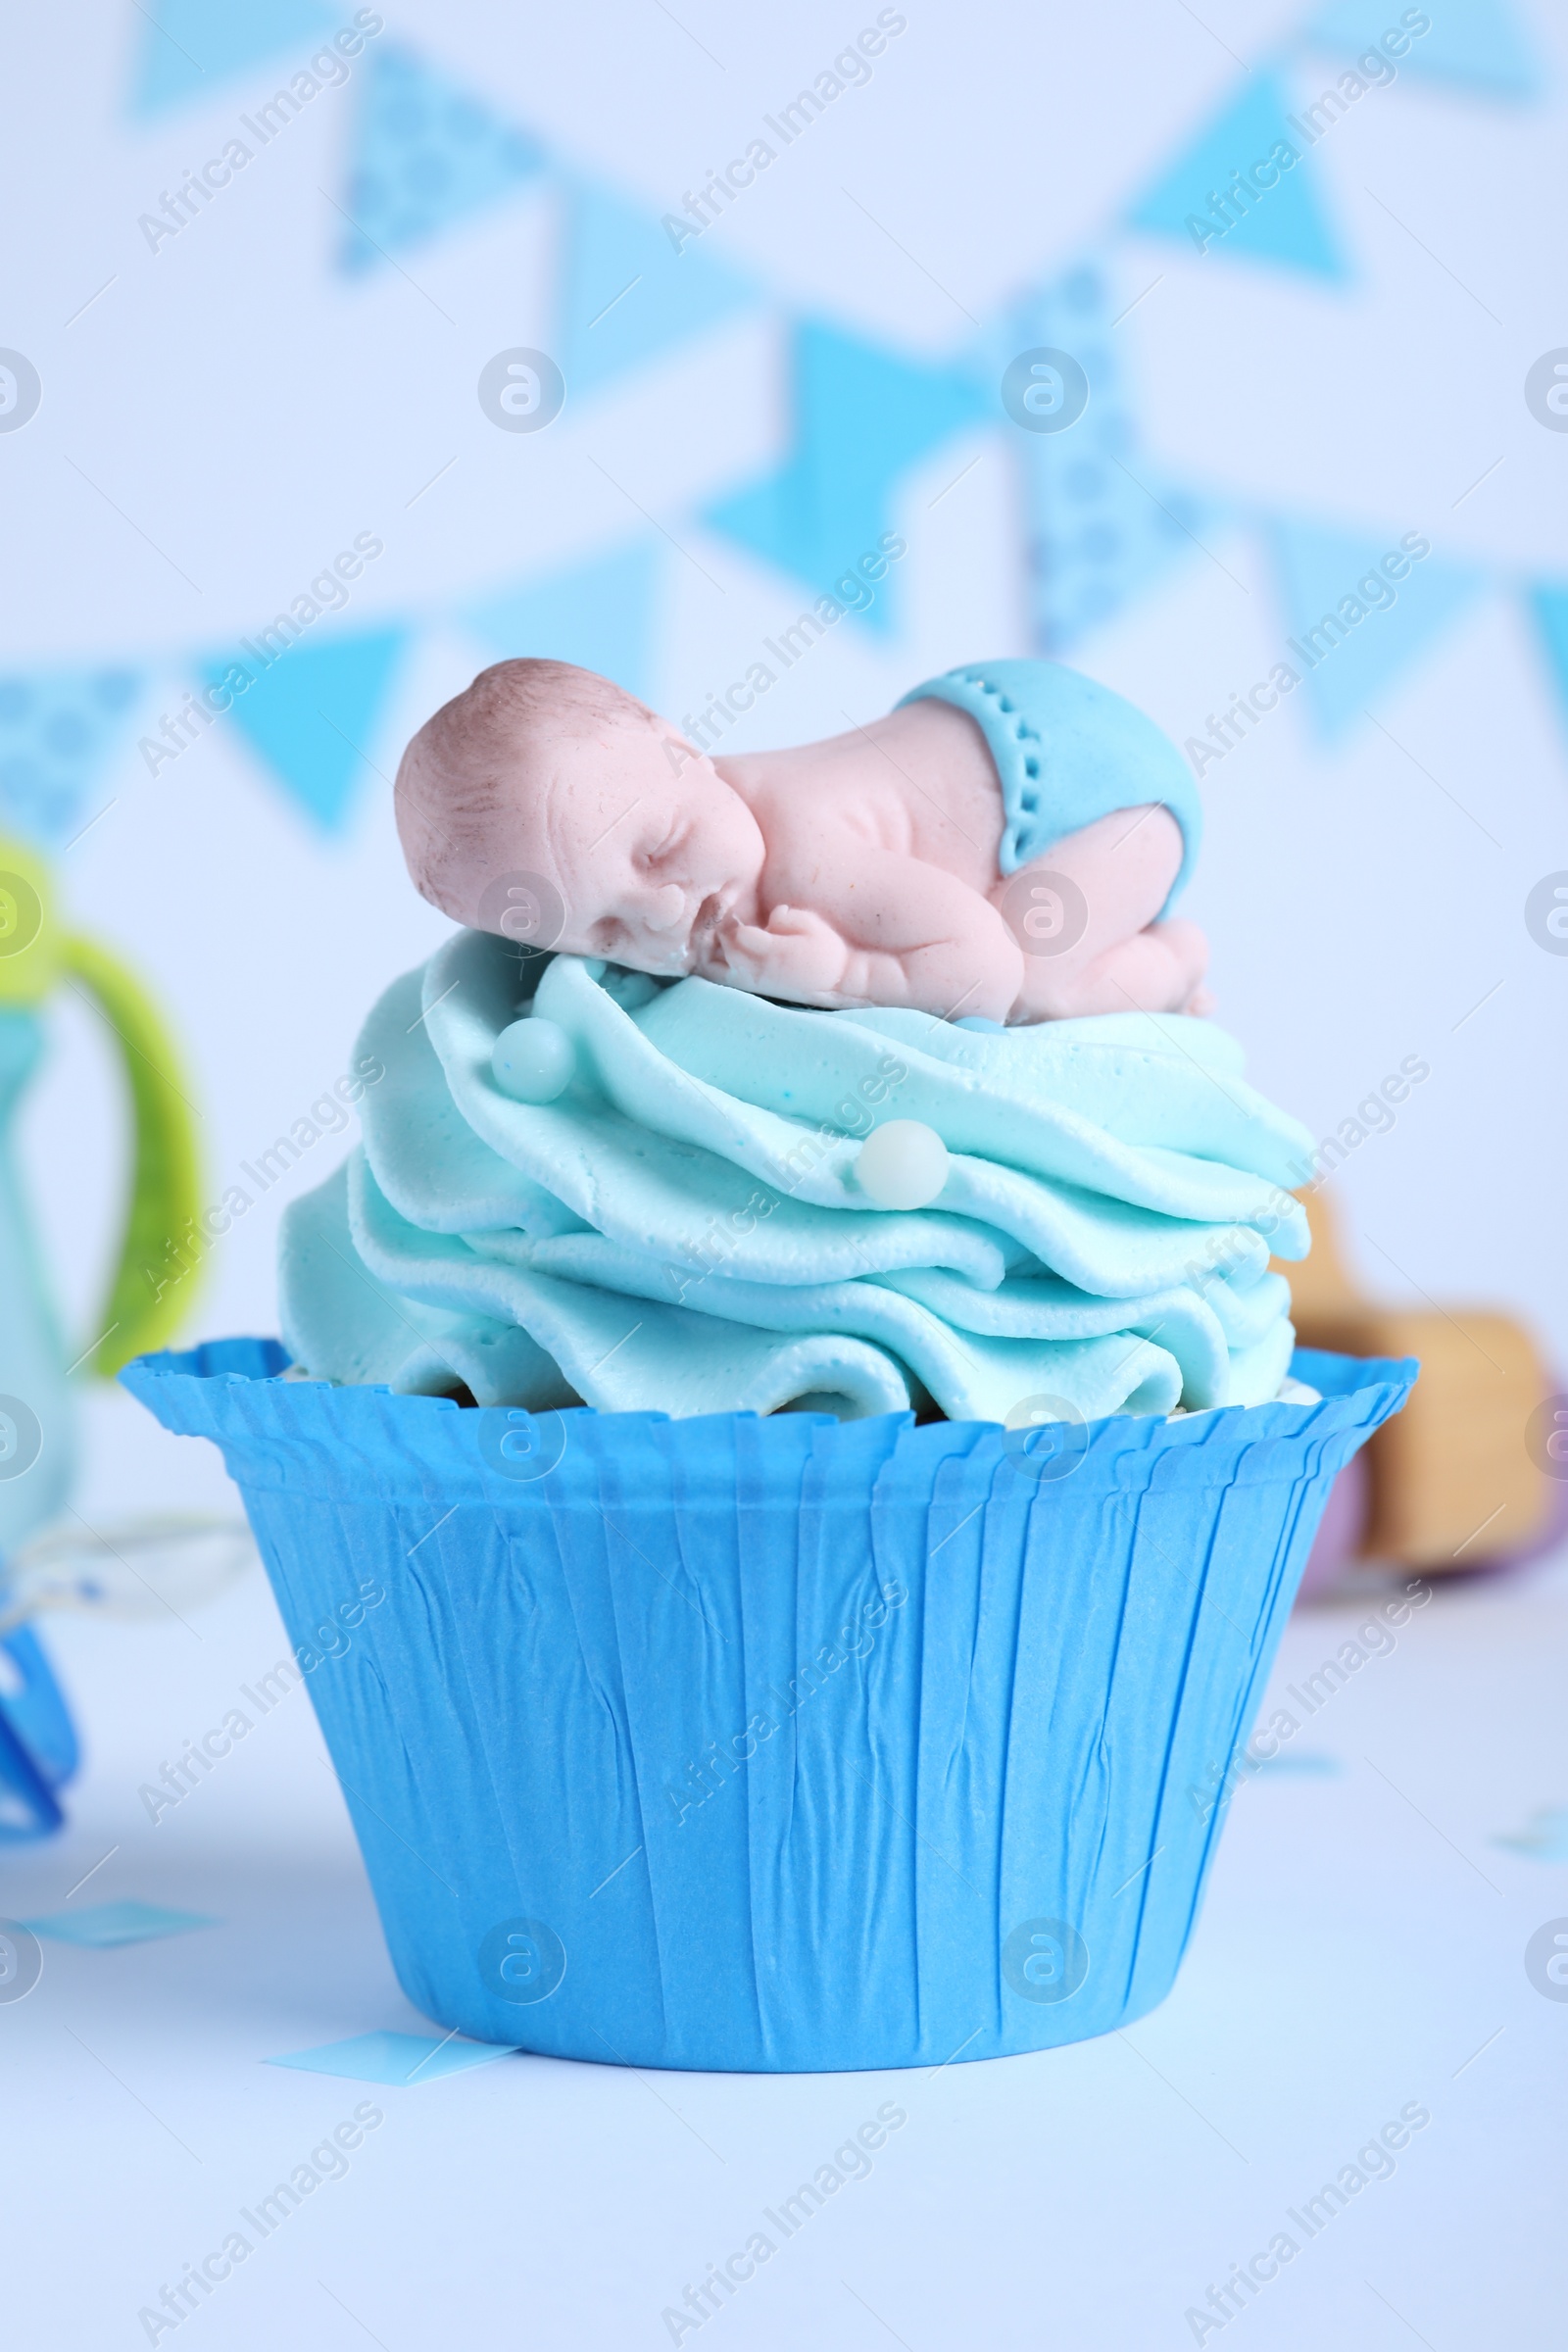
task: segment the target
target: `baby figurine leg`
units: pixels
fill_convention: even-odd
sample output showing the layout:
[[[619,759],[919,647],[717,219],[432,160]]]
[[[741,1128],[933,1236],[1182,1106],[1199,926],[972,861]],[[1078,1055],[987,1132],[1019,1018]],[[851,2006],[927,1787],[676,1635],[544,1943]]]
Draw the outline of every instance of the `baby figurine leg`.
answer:
[[[994,888],[990,894],[1024,950],[1024,980],[1010,1019],[1019,1022],[1124,1011],[1207,1012],[1213,1002],[1201,985],[1207,961],[1207,942],[1196,925],[1181,919],[1156,920],[1182,861],[1182,837],[1176,821],[1162,805],[1115,811],[1062,839]],[[1058,876],[1070,887],[1054,888]]]

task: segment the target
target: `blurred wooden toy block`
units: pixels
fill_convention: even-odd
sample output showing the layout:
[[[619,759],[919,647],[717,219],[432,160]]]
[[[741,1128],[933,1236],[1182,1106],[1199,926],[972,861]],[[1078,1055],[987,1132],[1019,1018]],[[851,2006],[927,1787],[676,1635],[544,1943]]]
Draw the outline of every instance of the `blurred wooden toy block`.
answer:
[[[1531,1336],[1518,1322],[1495,1310],[1384,1307],[1361,1295],[1344,1265],[1328,1206],[1319,1194],[1302,1194],[1312,1234],[1312,1253],[1298,1265],[1275,1261],[1290,1282],[1298,1343],[1361,1356],[1417,1356],[1421,1375],[1404,1408],[1376,1433],[1366,1448],[1370,1485],[1369,1517],[1357,1547],[1362,1554],[1435,1572],[1475,1567],[1528,1550],[1552,1519],[1553,1489],[1525,1449],[1526,1421],[1552,1387]]]

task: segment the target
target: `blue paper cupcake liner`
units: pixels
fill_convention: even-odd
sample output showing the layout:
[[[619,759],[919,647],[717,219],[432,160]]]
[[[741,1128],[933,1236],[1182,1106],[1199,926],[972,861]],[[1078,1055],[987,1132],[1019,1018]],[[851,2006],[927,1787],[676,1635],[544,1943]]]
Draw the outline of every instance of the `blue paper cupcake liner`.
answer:
[[[1295,1370],[1324,1400],[1095,1423],[1059,1450],[988,1425],[877,1417],[528,1413],[277,1379],[287,1359],[274,1342],[234,1341],[143,1358],[122,1376],[167,1427],[216,1441],[243,1496],[354,1820],[400,1982],[422,2012],[471,2036],[578,2059],[707,2070],[805,2071],[913,2066],[1036,2050],[1104,2033],[1148,2011],[1169,1990],[1191,1932],[1224,1809],[1215,1799],[1247,1734],[1334,1475],[1408,1393],[1415,1365],[1298,1352]]]

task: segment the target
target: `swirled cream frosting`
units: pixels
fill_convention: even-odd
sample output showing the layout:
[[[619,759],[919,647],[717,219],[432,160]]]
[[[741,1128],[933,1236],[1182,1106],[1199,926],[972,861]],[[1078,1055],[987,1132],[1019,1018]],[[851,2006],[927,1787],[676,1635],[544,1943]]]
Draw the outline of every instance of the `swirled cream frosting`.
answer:
[[[690,977],[667,985],[564,955],[530,966],[505,939],[465,931],[383,994],[361,1038],[387,1073],[362,1103],[363,1141],[342,1169],[286,1213],[281,1247],[282,1330],[305,1375],[540,1409],[570,1402],[676,1415],[810,1405],[852,1416],[915,1407],[962,1420],[1158,1412],[1272,1399],[1286,1377],[1294,1342],[1287,1284],[1267,1260],[1305,1254],[1305,1215],[1287,1191],[1312,1139],[1244,1083],[1240,1047],[1205,1019],[1131,1013],[999,1030],[898,1009],[807,1010]],[[856,1172],[866,1136],[892,1119],[918,1121],[948,1148],[944,1189],[920,1209],[883,1207]],[[502,1090],[492,1065],[498,1037],[524,1013],[564,1034],[570,1080],[553,1102],[520,1102]]]

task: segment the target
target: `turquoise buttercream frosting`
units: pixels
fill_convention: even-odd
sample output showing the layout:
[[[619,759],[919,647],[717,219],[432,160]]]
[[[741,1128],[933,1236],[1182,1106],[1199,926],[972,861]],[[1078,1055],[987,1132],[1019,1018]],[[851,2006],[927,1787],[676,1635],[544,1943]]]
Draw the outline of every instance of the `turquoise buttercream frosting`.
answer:
[[[542,1408],[568,1402],[679,1415],[809,1404],[853,1415],[934,1405],[953,1419],[1002,1420],[1031,1397],[1060,1398],[1086,1416],[1265,1401],[1279,1391],[1294,1347],[1288,1287],[1267,1260],[1305,1254],[1305,1215],[1286,1190],[1312,1150],[1309,1134],[1246,1086],[1238,1045],[1206,1020],[1132,1013],[981,1031],[906,1010],[813,1011],[690,978],[666,985],[563,955],[544,965],[531,1009],[569,1039],[576,1074],[553,1102],[519,1102],[500,1088],[491,1061],[497,1040],[525,1006],[517,952],[501,938],[466,931],[382,995],[359,1049],[386,1066],[361,1105],[365,1139],[342,1169],[285,1215],[281,1266],[283,1333],[300,1369],[315,1377]],[[945,1189],[929,1208],[884,1209],[857,1184],[856,1156],[872,1127],[897,1117],[935,1129],[951,1154]]]

